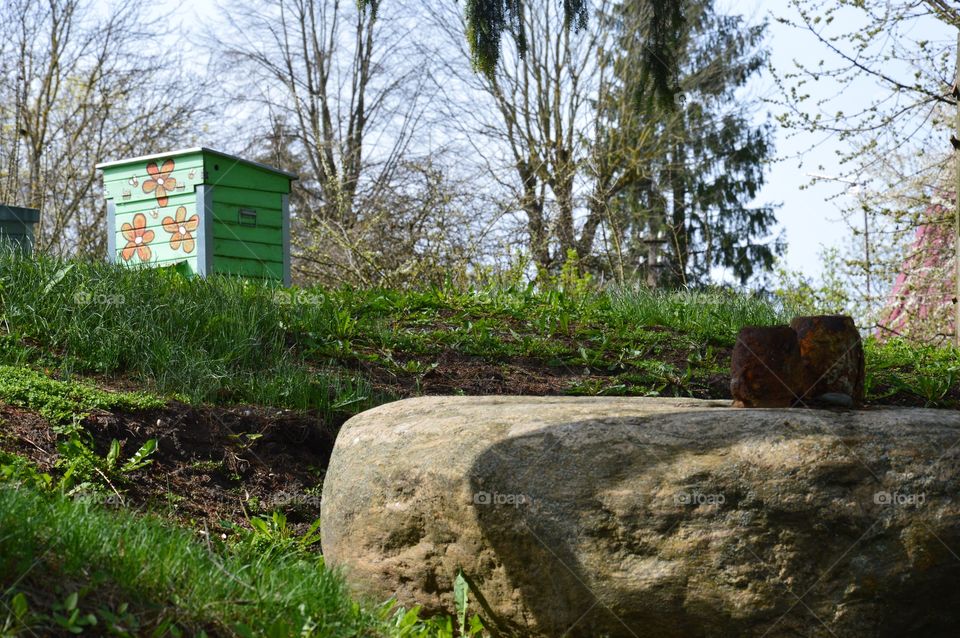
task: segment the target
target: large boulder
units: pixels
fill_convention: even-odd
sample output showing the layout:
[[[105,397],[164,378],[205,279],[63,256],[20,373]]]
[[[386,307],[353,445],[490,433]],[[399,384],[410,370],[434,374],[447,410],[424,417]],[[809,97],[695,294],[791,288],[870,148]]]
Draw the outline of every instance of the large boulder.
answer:
[[[960,623],[960,413],[946,411],[894,408],[841,412],[798,409],[733,410],[724,402],[672,399],[486,397],[428,397],[391,403],[352,418],[339,434],[324,485],[322,507],[322,543],[327,565],[341,569],[356,592],[372,599],[396,597],[403,606],[422,605],[427,613],[453,611],[453,580],[461,568],[477,589],[474,606],[500,633],[528,636],[954,636]]]

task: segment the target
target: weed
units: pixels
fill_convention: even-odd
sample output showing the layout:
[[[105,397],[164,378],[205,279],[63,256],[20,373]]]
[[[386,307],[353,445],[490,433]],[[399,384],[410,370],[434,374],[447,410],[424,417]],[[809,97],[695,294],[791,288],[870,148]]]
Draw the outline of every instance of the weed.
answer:
[[[0,483],[7,483],[39,490],[49,490],[53,484],[53,479],[49,474],[40,472],[36,465],[28,459],[15,454],[0,451]]]
[[[83,613],[78,606],[79,596],[77,592],[71,592],[62,603],[54,603],[53,610],[52,619],[57,627],[67,632],[74,634],[84,633],[86,627],[92,627],[97,625],[97,619],[95,615],[91,613]]]
[[[459,569],[454,581],[454,602],[457,618],[443,616],[427,619],[420,619],[420,608],[416,606],[409,610],[402,607],[396,607],[392,601],[382,607],[380,617],[391,617],[392,634],[397,637],[420,636],[432,638],[469,638],[485,635],[486,627],[478,614],[468,616],[469,604],[469,595],[472,590],[469,579]]]
[[[223,471],[225,465],[223,460],[216,461],[210,460],[199,460],[201,461],[196,461],[191,464],[191,468],[205,472],[214,472]]]
[[[32,623],[30,617],[29,605],[25,595],[21,592],[11,596],[9,605],[6,605],[8,612],[0,628],[0,637],[4,638],[17,636],[27,631]]]

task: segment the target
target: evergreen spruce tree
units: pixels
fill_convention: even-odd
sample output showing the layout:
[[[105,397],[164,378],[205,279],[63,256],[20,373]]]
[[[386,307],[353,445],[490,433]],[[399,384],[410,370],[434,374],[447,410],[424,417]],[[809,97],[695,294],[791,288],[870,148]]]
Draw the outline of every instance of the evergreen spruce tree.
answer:
[[[747,26],[740,16],[717,14],[712,0],[684,0],[680,2],[687,29],[677,39],[675,85],[680,90],[675,104],[666,106],[655,98],[658,89],[651,75],[635,71],[651,36],[647,30],[652,0],[625,0],[601,18],[620,32],[618,50],[609,57],[616,80],[606,100],[611,104],[623,104],[623,91],[635,100],[632,114],[616,108],[604,112],[606,134],[623,136],[649,151],[642,154],[653,159],[612,202],[611,218],[617,219],[626,257],[641,273],[653,268],[659,285],[698,285],[708,281],[712,267],[725,267],[744,283],[759,271],[769,271],[783,245],[767,237],[776,220],[771,206],[749,207],[763,184],[765,167],[773,151],[771,125],[754,125],[750,102],[742,100],[741,90],[763,67],[767,57],[762,45],[765,25]],[[652,240],[661,237],[662,266],[646,264]]]

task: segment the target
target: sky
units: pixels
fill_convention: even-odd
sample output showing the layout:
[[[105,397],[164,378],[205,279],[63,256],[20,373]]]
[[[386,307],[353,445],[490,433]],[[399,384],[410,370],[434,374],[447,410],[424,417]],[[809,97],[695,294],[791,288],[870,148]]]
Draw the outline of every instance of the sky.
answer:
[[[827,179],[812,180],[810,175],[837,176],[841,172],[835,154],[842,147],[835,139],[803,133],[794,135],[777,125],[775,136],[777,161],[770,166],[765,185],[758,198],[758,202],[770,202],[780,205],[776,213],[780,228],[785,234],[788,248],[784,258],[786,268],[817,278],[822,272],[820,253],[824,247],[839,246],[850,234],[849,228],[842,218],[841,206],[850,199],[848,184]],[[768,42],[777,44],[770,47],[771,65],[782,71],[791,68],[795,59],[807,61],[812,45],[809,35],[775,21],[774,15],[787,11],[782,7],[763,10],[760,2],[752,6],[746,15],[769,18]],[[767,73],[760,83],[758,94],[774,98],[777,89]],[[818,86],[810,89],[813,100],[818,96]],[[732,2],[733,7],[754,3]],[[824,93],[834,89],[822,87]],[[788,4],[782,0],[777,5]]]
[[[784,258],[786,268],[814,277],[821,275],[822,266],[819,254],[824,246],[837,246],[850,232],[842,218],[840,206],[848,188],[846,184],[829,180],[811,180],[810,174],[833,176],[841,173],[834,156],[839,147],[835,140],[803,134],[793,135],[775,123],[775,144],[777,160],[772,163],[766,177],[766,183],[757,200],[779,205],[776,215],[787,242],[787,251]],[[774,14],[785,10],[780,7],[763,10],[761,3],[730,2],[731,8],[754,3],[753,7],[741,9],[752,19],[767,17],[769,21],[767,41],[777,45],[770,47],[771,63],[777,70],[792,68],[794,58],[803,60],[811,45],[809,39],[796,29],[776,22]],[[771,77],[767,73],[759,82],[758,94],[767,97],[776,97],[776,88]],[[762,118],[773,112],[768,107],[758,115]],[[816,97],[816,86],[810,93]],[[787,3],[781,0],[776,5]],[[842,193],[840,200],[835,197]]]
[[[844,147],[836,140],[806,133],[792,135],[774,122],[777,160],[770,164],[765,186],[756,200],[757,204],[771,203],[779,205],[776,214],[778,221],[777,233],[782,231],[788,248],[781,264],[788,269],[815,278],[819,277],[823,268],[821,253],[824,247],[839,246],[848,242],[852,232],[840,213],[843,205],[854,200],[849,184],[828,179],[811,180],[811,175],[836,176],[841,175],[841,168],[836,160],[836,152]],[[774,17],[788,15],[791,11],[787,0],[717,0],[717,7],[727,12],[742,14],[750,24],[766,19],[768,23],[768,38],[772,66],[782,71],[792,68],[794,59],[810,63],[826,56],[821,46],[807,33],[777,22]],[[191,16],[188,20],[194,25],[215,23],[219,18],[215,0],[196,0],[190,4]],[[768,98],[776,97],[776,88],[771,76],[765,72],[751,88],[751,95]],[[840,94],[834,106],[851,110],[862,96],[861,90],[876,91],[876,87],[854,88]],[[837,95],[837,85],[825,82],[806,87],[814,100],[821,96]],[[761,106],[757,113],[758,123],[776,112],[773,106]],[[723,278],[723,272],[717,272],[714,277]]]
[[[846,150],[846,145],[831,137],[806,133],[790,136],[790,132],[777,127],[776,136],[777,161],[770,168],[765,186],[757,201],[781,203],[776,215],[788,242],[785,264],[788,269],[816,277],[822,273],[823,264],[820,255],[823,247],[841,247],[851,240],[851,227],[843,220],[842,207],[856,201],[856,186],[829,178],[841,176],[842,168],[837,160],[837,150]],[[808,33],[777,22],[775,16],[793,16],[787,1],[728,0],[727,6],[756,20],[767,18],[771,65],[782,72],[793,68],[794,59],[812,65],[822,58],[829,58],[829,53]],[[850,113],[860,106],[864,97],[889,92],[867,81],[842,91],[835,83],[823,82],[805,87],[811,95],[811,101],[823,97],[835,97],[832,106]],[[951,42],[955,37],[944,25],[931,21],[923,24],[925,31],[921,37]],[[776,89],[769,74],[760,80],[758,91],[763,96],[775,96]],[[843,30],[854,29],[857,25],[843,24]],[[944,150],[949,149],[948,139],[944,138]],[[810,179],[815,174],[820,179]]]

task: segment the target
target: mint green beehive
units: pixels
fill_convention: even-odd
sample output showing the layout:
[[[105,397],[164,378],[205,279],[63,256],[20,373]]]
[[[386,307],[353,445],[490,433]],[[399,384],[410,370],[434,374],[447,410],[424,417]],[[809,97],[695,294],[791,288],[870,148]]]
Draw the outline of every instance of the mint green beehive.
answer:
[[[103,172],[108,222],[108,254],[111,261],[126,265],[179,266],[196,275],[225,274],[290,284],[289,194],[296,175],[203,147],[102,163],[95,166]]]

